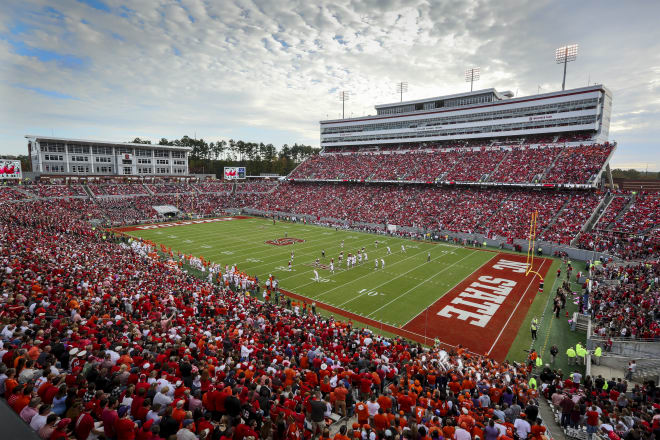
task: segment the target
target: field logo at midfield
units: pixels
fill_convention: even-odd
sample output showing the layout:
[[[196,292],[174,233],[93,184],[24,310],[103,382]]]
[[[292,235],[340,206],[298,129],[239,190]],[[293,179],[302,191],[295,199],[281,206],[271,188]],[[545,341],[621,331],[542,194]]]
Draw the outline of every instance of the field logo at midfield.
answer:
[[[306,240],[290,237],[286,237],[288,238],[279,238],[275,240],[269,240],[265,241],[266,244],[270,244],[276,246],[282,246],[291,245],[295,243],[300,243],[305,241]]]

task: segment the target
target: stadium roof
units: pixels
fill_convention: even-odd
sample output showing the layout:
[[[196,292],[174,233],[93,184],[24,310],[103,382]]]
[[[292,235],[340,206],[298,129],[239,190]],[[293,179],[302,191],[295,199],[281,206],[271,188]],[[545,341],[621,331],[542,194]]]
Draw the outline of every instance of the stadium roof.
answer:
[[[375,105],[375,109],[415,104],[433,101],[451,99],[469,96],[487,94],[485,93],[490,93],[494,94],[496,98],[500,100],[514,97],[513,92],[509,91],[499,92],[493,88],[489,88],[487,89],[477,90],[472,92],[468,92],[421,99],[410,101],[396,102],[385,104]]]
[[[192,147],[164,145],[123,142],[117,142],[97,140],[67,138],[47,136],[29,135],[25,135],[24,138],[42,141],[42,140],[53,141],[57,141],[69,143],[94,144],[101,145],[126,146],[151,149],[156,149],[154,148],[183,151],[192,151]]]

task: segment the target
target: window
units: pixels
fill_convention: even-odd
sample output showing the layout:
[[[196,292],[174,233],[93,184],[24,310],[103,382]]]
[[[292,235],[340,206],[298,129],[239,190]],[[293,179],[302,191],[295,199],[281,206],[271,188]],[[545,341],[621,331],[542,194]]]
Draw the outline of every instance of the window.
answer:
[[[106,146],[93,146],[92,148],[92,152],[93,154],[104,155],[112,155],[113,151],[112,147]]]
[[[154,150],[154,156],[157,157],[169,157],[169,151],[165,150]]]
[[[172,158],[185,158],[185,152],[179,151],[173,151],[172,154]]]
[[[89,166],[77,165],[72,165],[71,167],[71,171],[74,173],[89,173]]]
[[[128,147],[120,147],[117,149],[117,153],[120,154],[133,154],[133,149]]]
[[[138,164],[151,164],[151,159],[138,158],[137,161]]]
[[[123,170],[123,174],[125,175],[129,175],[133,172],[132,171],[131,167],[124,167]]]
[[[133,163],[131,159],[123,159],[122,162],[122,164],[127,165],[131,165]]]
[[[87,162],[89,161],[89,157],[87,156],[71,156],[71,161],[74,162]]]
[[[45,167],[45,171],[48,172],[63,172],[66,170],[65,169],[64,165],[52,165],[46,164]]]
[[[47,152],[59,152],[63,153],[65,152],[65,148],[64,144],[58,143],[41,142],[40,144],[42,151]]]
[[[179,168],[175,168],[174,171],[175,174],[185,174],[185,169]]]
[[[185,160],[173,160],[173,164],[176,165],[184,165],[186,164]]]
[[[47,154],[44,155],[44,160],[47,161],[63,161],[63,155]]]
[[[80,154],[89,154],[89,148],[88,146],[76,145],[69,145],[68,147],[69,153]]]
[[[138,167],[138,174],[151,174],[152,172],[152,168],[150,167]]]
[[[95,160],[98,163],[110,163],[112,162],[112,158],[108,157],[96,157]]]
[[[136,156],[149,157],[151,157],[151,150],[143,149],[136,149]]]
[[[99,173],[104,173],[111,174],[112,172],[112,167],[110,166],[97,166],[96,168],[96,172]]]
[[[169,163],[169,161],[165,159],[157,159],[156,162],[156,164],[161,165],[168,165]]]
[[[156,169],[156,173],[159,174],[167,174],[168,170],[169,169],[165,168],[157,167]]]

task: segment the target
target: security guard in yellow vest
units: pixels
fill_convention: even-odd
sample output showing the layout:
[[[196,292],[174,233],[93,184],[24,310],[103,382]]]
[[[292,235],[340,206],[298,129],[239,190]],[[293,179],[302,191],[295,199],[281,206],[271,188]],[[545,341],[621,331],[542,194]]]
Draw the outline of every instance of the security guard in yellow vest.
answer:
[[[568,365],[571,365],[575,364],[576,352],[572,346],[567,349],[566,354],[568,358]]]
[[[536,317],[532,319],[531,324],[531,332],[532,340],[536,340],[537,339],[538,321]]]
[[[602,348],[599,346],[597,346],[593,353],[594,357],[594,361],[596,365],[600,365],[600,362],[602,354]]]
[[[578,363],[581,365],[585,365],[585,357],[587,353],[586,349],[579,343],[577,343],[575,347],[575,351],[577,356]]]

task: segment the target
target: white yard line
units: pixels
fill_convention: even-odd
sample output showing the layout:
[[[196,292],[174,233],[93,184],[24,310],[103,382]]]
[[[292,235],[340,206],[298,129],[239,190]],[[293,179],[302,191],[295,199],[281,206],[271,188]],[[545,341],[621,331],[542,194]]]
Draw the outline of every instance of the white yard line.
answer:
[[[475,250],[461,259],[456,261],[450,265],[437,272],[431,276],[406,291],[400,295],[396,297],[382,306],[368,314],[367,317],[372,316],[377,312],[381,310],[394,302],[399,300],[428,281],[447,270],[473,255],[480,251]]]
[[[469,278],[476,272],[486,265],[495,258],[501,254],[498,253],[478,267],[472,272],[467,276],[460,280],[453,286],[447,290],[443,296],[448,293],[465,280]],[[443,297],[440,297],[432,301],[433,302],[423,309],[416,315],[405,323],[401,328],[405,327],[407,325],[423,313],[436,302]]]
[[[505,330],[520,304],[525,297],[534,280],[536,276],[535,274],[530,281],[525,291],[524,291],[515,307],[510,314],[509,317],[504,325],[501,329],[497,337],[487,353],[489,356],[493,349],[498,342],[504,330]],[[545,259],[539,268],[542,269],[543,265],[549,260]]]

